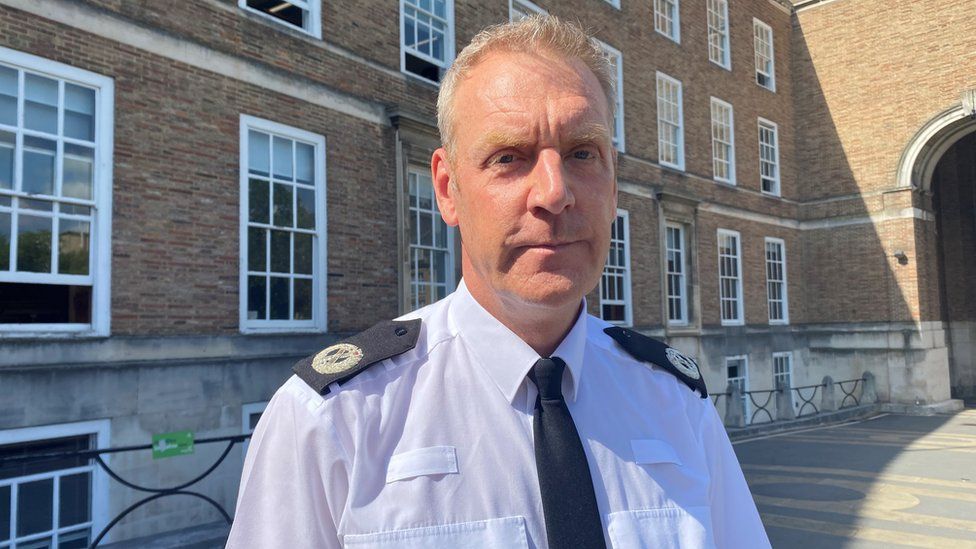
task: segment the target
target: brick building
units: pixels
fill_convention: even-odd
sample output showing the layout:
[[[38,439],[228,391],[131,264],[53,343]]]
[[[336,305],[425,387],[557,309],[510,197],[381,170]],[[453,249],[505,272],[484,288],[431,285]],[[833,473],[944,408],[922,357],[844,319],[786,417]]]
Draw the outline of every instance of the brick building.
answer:
[[[481,0],[128,2],[117,0],[0,0],[0,453],[142,444],[158,433],[190,429],[199,437],[246,433],[293,362],[352,332],[442,297],[459,281],[459,239],[440,222],[430,195],[429,158],[438,144],[434,107],[439,79],[457,51],[482,27],[539,10],[582,21],[605,46],[618,71],[619,213],[603,282],[587,299],[592,313],[662,338],[698,358],[711,389],[769,389],[777,378],[796,386],[875,374],[881,399],[901,403],[937,403],[976,392],[976,295],[973,290],[976,126],[962,92],[976,88],[974,42],[964,27],[970,2],[949,0],[886,5],[860,0]],[[0,470],[0,518],[31,508],[34,521],[0,521],[0,544],[54,538],[63,546],[88,540],[136,498],[85,461],[30,470]],[[120,540],[219,519],[202,501],[170,498],[139,509],[110,531],[110,540]],[[200,446],[193,455],[154,462],[138,453],[111,456],[113,469],[151,485],[175,484],[207,466],[217,451]],[[232,509],[240,468],[237,452],[198,488]]]

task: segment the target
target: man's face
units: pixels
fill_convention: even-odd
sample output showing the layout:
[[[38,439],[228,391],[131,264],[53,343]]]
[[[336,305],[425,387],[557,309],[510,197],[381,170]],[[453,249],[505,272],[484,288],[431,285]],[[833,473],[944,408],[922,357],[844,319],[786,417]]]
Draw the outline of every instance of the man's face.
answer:
[[[597,79],[582,62],[536,53],[494,52],[484,58],[455,91],[455,157],[449,160],[443,149],[436,151],[432,165],[439,207],[448,225],[459,226],[463,244],[464,274],[469,288],[490,292],[499,300],[548,307],[573,306],[598,283],[608,251],[610,229],[616,210],[615,151],[611,143],[608,104]]]

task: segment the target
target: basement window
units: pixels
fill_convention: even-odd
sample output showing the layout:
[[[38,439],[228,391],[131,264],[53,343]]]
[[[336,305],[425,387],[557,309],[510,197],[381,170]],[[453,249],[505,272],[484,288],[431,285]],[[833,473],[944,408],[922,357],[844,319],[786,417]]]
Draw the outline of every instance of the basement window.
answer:
[[[317,38],[321,38],[321,0],[239,0],[239,6],[245,9],[307,33]]]

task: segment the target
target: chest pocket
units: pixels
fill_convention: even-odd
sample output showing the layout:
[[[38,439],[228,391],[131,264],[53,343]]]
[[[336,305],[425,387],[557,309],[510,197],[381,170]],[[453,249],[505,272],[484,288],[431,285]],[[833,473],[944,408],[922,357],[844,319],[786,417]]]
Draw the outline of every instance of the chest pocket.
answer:
[[[343,537],[344,548],[390,549],[452,549],[456,548],[475,549],[528,549],[524,518],[520,516],[488,520],[468,522],[357,535],[347,535]]]
[[[635,462],[639,464],[660,464],[669,463],[681,466],[682,462],[671,445],[663,441],[650,439],[632,439],[631,444]]]
[[[710,508],[702,506],[683,509],[675,507],[616,512],[609,515],[608,533],[614,549],[654,549],[711,548],[715,547],[711,532]]]
[[[420,476],[454,474],[458,473],[458,467],[455,446],[436,446],[417,449],[393,455],[390,460],[387,470],[386,483],[390,483]]]

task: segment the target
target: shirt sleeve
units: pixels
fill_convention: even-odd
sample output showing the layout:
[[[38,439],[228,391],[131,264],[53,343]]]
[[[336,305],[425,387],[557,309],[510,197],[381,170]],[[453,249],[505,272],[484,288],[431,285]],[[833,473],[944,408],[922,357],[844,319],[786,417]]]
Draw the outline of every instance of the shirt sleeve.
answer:
[[[340,548],[337,526],[342,497],[348,485],[342,451],[331,425],[318,419],[314,402],[294,386],[295,378],[291,379],[275,395],[269,403],[253,433],[245,461],[239,490],[235,515],[226,547],[230,549],[258,548]]]
[[[757,548],[770,547],[769,541],[752,496],[723,424],[716,409],[707,400],[707,409],[703,414],[699,431],[709,469],[710,481],[709,492],[714,543],[720,548]]]

